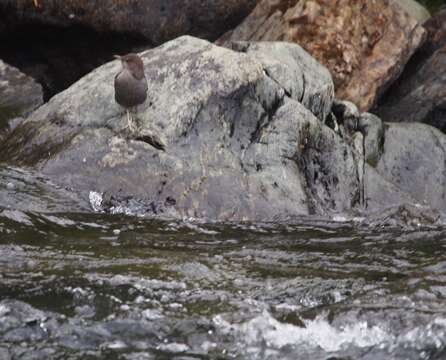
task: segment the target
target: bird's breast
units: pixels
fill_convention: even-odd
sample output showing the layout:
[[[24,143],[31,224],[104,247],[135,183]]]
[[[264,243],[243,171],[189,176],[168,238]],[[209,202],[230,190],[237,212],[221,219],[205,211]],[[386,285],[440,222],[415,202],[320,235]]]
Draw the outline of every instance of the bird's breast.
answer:
[[[116,75],[114,84],[115,86],[115,98],[116,102],[122,106],[127,108],[136,106],[142,104],[146,100],[147,94],[147,82],[145,77],[139,80],[133,77],[131,73],[125,69]]]

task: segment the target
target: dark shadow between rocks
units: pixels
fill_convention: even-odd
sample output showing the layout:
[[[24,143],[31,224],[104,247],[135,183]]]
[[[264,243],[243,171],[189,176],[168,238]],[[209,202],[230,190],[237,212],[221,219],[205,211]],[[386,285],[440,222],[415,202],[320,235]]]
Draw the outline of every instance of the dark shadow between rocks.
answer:
[[[44,92],[44,101],[67,88],[79,79],[99,66],[113,59],[113,54],[123,54],[134,51],[140,51],[152,47],[148,40],[138,35],[118,33],[99,33],[84,26],[76,25],[65,28],[54,26],[34,24],[29,24],[16,27],[8,26],[0,32],[0,59],[17,68],[27,75],[31,76],[42,85]],[[4,22],[6,15],[0,12],[0,22]]]

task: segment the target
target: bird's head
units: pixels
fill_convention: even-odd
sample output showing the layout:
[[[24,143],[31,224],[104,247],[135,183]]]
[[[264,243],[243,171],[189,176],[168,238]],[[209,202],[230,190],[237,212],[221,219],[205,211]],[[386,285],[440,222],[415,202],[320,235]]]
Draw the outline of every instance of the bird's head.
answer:
[[[136,79],[142,79],[144,76],[144,66],[142,60],[137,54],[131,53],[129,54],[123,56],[115,55],[114,56],[115,58],[120,60],[122,65],[124,69],[128,69]]]

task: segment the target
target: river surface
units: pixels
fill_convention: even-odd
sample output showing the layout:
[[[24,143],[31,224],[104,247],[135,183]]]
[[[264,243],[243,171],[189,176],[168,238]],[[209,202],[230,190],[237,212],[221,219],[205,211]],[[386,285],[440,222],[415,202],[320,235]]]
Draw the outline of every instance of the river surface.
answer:
[[[188,219],[183,221],[157,220],[133,215],[86,212],[92,194],[74,195],[49,183],[42,177],[18,169],[2,168],[0,172],[0,359],[110,359],[135,360],[158,359],[446,359],[446,230],[441,227],[412,229],[408,228],[369,226],[363,222],[305,219],[292,225],[274,224],[229,224],[205,223]]]

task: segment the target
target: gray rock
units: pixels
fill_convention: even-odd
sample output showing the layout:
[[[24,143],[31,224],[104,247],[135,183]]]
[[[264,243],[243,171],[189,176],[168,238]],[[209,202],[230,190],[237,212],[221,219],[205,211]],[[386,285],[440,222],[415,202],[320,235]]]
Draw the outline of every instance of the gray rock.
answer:
[[[362,209],[367,214],[377,212],[388,209],[396,208],[404,204],[416,204],[419,202],[407,193],[401,190],[398,186],[387,180],[373,167],[366,163],[364,165],[364,182],[363,186],[364,196],[364,208]]]
[[[352,145],[356,148],[357,152],[363,155],[368,163],[372,166],[376,166],[383,148],[384,134],[383,124],[380,118],[370,113],[364,113],[360,114],[357,108],[353,103],[336,99],[333,103],[332,111],[336,118],[345,130],[340,132],[342,136],[347,139],[352,138]],[[360,150],[355,144],[355,138],[357,138],[357,131],[362,134],[363,143]]]
[[[356,152],[355,160],[356,160],[359,186],[360,190],[359,191],[359,203],[363,208],[365,205],[365,194],[364,185],[365,169],[364,154],[364,137],[362,133],[357,131],[353,134],[352,143],[353,148]]]
[[[329,71],[312,57],[303,49],[299,45],[281,42],[241,42],[229,42],[225,45],[234,50],[244,52],[259,61],[262,65],[266,74],[280,85],[285,91],[287,96],[300,102],[324,123],[331,109],[334,97],[334,85]]]
[[[341,128],[340,136],[346,139],[354,151],[352,153],[355,166],[356,166],[356,174],[352,170],[351,175],[357,177],[357,191],[355,201],[352,205],[352,209],[357,204],[356,210],[363,215],[386,209],[398,207],[402,204],[414,204],[418,201],[397,187],[396,185],[386,179],[374,168],[383,150],[384,133],[382,121],[372,114],[366,113],[360,115],[355,105],[349,102],[336,100],[332,108],[339,118],[342,125]]]
[[[446,200],[445,196],[446,188],[446,137],[441,132],[434,128],[426,125],[417,123],[405,124],[394,124],[390,123],[385,125],[384,151],[379,160],[376,169],[383,177],[422,205],[428,205],[434,209],[444,212],[446,211]]]
[[[325,125],[332,129],[335,133],[339,134],[343,133],[341,131],[341,127],[339,126],[338,121],[336,117],[332,111],[327,117],[325,121]]]
[[[2,300],[0,303],[0,332],[2,339],[6,339],[7,336],[14,337],[14,340],[23,341],[29,335],[28,331],[30,327],[34,327],[39,328],[39,324],[46,321],[47,315],[43,312],[34,308],[28,304],[20,301],[12,300]]]
[[[248,54],[260,62],[267,76],[268,76],[283,88],[287,96],[292,98],[298,101],[302,100],[304,93],[304,86],[305,82],[303,69],[299,62],[299,53],[303,52],[307,54],[300,46],[290,45],[285,43],[265,42],[256,42],[252,43],[244,41],[234,41],[224,44],[224,46],[236,51]],[[321,69],[327,70],[312,58],[307,55],[304,58],[314,63],[311,74],[318,76],[317,71]],[[331,83],[331,75],[328,72],[327,80],[324,85]]]
[[[123,130],[127,119],[113,99],[113,77],[120,67],[117,62],[109,63],[97,69],[48,102],[17,127],[13,133],[1,146],[3,159],[13,163],[32,164],[56,182],[87,194],[92,191],[137,198],[174,207],[178,216],[204,217],[225,220],[282,220],[295,215],[350,208],[357,197],[356,168],[350,147],[300,103],[286,94],[291,92],[279,77],[285,68],[292,68],[295,74],[306,72],[309,77],[308,63],[315,62],[296,46],[299,56],[308,58],[301,64],[290,49],[296,45],[280,44],[262,44],[265,53],[284,47],[281,54],[285,54],[283,69],[278,65],[268,73],[255,57],[223,48],[191,37],[182,37],[142,54],[149,85],[148,101],[138,110],[139,134],[127,136]],[[320,87],[302,87],[309,104],[326,104],[311,107],[321,117],[331,106],[332,90],[322,93],[320,89],[333,89],[331,78],[325,70],[320,77]],[[164,151],[152,141],[155,137],[165,145]]]
[[[397,0],[396,3],[405,11],[412,17],[422,24],[423,23],[431,17],[429,16],[431,16],[429,12],[423,5],[418,2],[414,0]]]
[[[358,125],[360,116],[359,110],[355,104],[349,101],[340,100],[336,98],[333,103],[332,111],[336,117],[340,122],[344,126],[348,133],[352,134],[359,129]]]
[[[372,166],[376,166],[379,160],[381,154],[383,150],[384,134],[384,127],[381,119],[374,115],[369,113],[363,113],[359,118],[358,124],[359,130],[363,133],[364,137],[364,155],[367,162]]]
[[[308,196],[311,214],[324,214],[327,210],[336,212],[349,211],[355,206],[359,204],[361,187],[356,158],[356,154],[348,144],[332,130],[320,122],[308,124],[304,123],[299,142],[299,151],[297,154],[298,167],[305,181],[305,186]]]
[[[353,139],[339,136],[322,122],[332,107],[332,81],[325,70],[319,71],[313,60],[297,46],[283,43],[246,44],[243,51],[235,51],[187,36],[177,39],[142,54],[149,86],[148,99],[137,111],[138,132],[129,134],[125,130],[126,118],[121,108],[114,102],[113,79],[120,66],[117,61],[105,64],[50,100],[17,125],[13,131],[0,145],[0,162],[31,165],[58,186],[75,190],[88,199],[91,194],[103,194],[100,209],[111,212],[126,206],[135,207],[147,213],[175,217],[194,217],[220,220],[287,221],[300,215],[348,212],[355,208],[371,211],[425,200],[437,209],[443,209],[444,193],[444,153],[445,136],[428,127],[400,127],[389,125],[385,138],[384,148],[376,169],[364,162],[364,147],[367,159],[377,160],[381,136],[378,119],[366,114],[360,117],[355,127],[361,127],[363,134],[357,132]],[[354,107],[345,107],[343,114],[357,115]],[[299,82],[300,74],[304,74],[305,82]],[[281,62],[277,62],[275,53],[280,54]],[[287,71],[294,80],[288,82]]]
[[[389,93],[386,97],[388,101],[380,106],[375,111],[384,121],[393,122],[423,122],[436,127],[446,133],[446,44],[443,47],[435,51],[433,55],[416,71],[410,74],[404,73],[400,81]]]
[[[383,121],[394,122],[424,122],[446,132],[446,8],[442,8],[422,26],[427,30],[427,41],[417,52],[411,60],[398,80],[390,89],[374,111]]]
[[[21,115],[25,115],[35,109],[43,103],[43,94],[42,87],[31,78],[27,76],[14,67],[7,64],[0,60],[0,130],[6,126],[8,120]]]
[[[7,360],[11,360],[11,356],[8,349],[6,348],[0,348],[0,359]]]
[[[375,226],[382,227],[386,226],[401,227],[407,228],[408,227],[414,228],[435,226],[440,218],[440,214],[436,211],[431,209],[428,207],[415,204],[404,204],[396,207],[389,208],[384,211],[375,212],[368,215],[367,222],[368,226]]]

